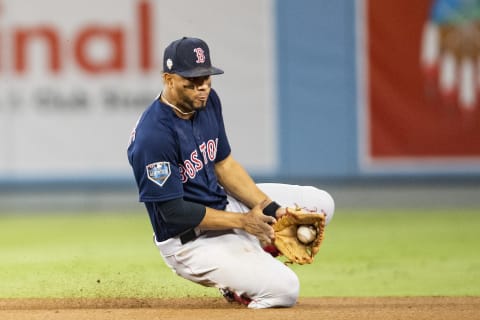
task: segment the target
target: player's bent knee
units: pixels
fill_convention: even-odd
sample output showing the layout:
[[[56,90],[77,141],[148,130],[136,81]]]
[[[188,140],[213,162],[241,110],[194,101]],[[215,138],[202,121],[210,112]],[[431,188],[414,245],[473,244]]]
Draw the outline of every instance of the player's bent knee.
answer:
[[[327,225],[333,217],[335,209],[335,203],[333,198],[330,193],[326,191],[312,186],[305,187],[309,191],[305,192],[310,196],[307,196],[311,199],[314,199],[315,205],[316,210],[325,212],[327,220],[326,221]]]
[[[290,287],[290,290],[287,292],[282,296],[278,298],[278,307],[290,307],[294,306],[297,302],[299,295],[299,283],[297,282],[295,286]]]
[[[295,273],[291,272],[283,277],[281,282],[276,282],[275,285],[270,288],[270,292],[264,297],[258,297],[253,300],[247,307],[254,309],[258,309],[278,307],[290,307],[294,306],[297,302],[299,296],[300,286],[299,279]]]
[[[298,292],[292,291],[291,292],[278,296],[260,299],[252,301],[248,306],[248,308],[255,309],[276,308],[283,307],[285,308],[294,306],[297,302],[298,298]]]
[[[297,275],[292,272],[290,277],[286,281],[282,281],[283,283],[283,288],[278,297],[278,305],[276,306],[283,307],[290,307],[296,304],[299,295],[300,287],[300,283]]]
[[[327,192],[323,190],[323,196],[325,204],[324,205],[324,210],[326,214],[326,224],[328,224],[330,222],[334,215],[335,209],[335,203],[333,197]]]

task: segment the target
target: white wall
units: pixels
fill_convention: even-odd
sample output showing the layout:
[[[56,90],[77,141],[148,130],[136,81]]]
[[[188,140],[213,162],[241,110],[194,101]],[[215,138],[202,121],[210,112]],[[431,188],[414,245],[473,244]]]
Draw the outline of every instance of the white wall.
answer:
[[[91,0],[79,1],[45,0],[2,0],[0,14],[0,178],[63,178],[113,176],[131,176],[126,156],[126,147],[130,131],[140,114],[161,90],[161,69],[163,49],[170,42],[184,35],[204,38],[210,47],[213,64],[225,70],[224,75],[214,77],[213,85],[219,93],[224,105],[224,115],[234,156],[254,172],[267,173],[277,168],[276,123],[274,52],[273,0],[251,0],[235,1],[209,0],[201,2],[182,0],[170,1],[156,0]]]

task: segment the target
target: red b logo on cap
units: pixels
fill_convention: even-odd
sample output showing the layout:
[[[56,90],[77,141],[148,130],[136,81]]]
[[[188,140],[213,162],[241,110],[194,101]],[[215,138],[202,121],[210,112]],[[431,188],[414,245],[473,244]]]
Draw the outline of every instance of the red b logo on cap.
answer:
[[[204,63],[205,61],[205,57],[204,50],[201,48],[196,48],[193,50],[196,54],[196,58],[197,57],[196,63]]]

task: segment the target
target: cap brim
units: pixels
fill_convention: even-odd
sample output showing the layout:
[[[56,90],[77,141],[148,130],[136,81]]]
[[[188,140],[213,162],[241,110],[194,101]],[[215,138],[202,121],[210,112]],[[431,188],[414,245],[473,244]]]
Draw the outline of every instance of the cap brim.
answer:
[[[223,74],[225,72],[224,71],[218,68],[212,66],[210,67],[196,68],[191,70],[185,71],[178,71],[174,73],[178,74],[183,77],[189,77],[187,78],[194,77],[199,77],[213,75]]]

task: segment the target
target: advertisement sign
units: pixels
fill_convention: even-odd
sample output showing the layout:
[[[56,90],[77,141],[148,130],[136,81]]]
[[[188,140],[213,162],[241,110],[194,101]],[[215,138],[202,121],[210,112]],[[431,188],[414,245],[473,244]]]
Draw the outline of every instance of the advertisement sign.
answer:
[[[480,171],[480,59],[480,23],[479,19],[480,5],[479,1],[426,1],[411,0],[399,1],[365,0],[359,7],[359,82],[360,104],[359,115],[361,164],[364,171],[408,171],[465,172]]]
[[[22,0],[0,0],[0,178],[64,178],[118,176],[130,177],[131,173],[126,156],[126,150],[130,132],[141,113],[162,90],[161,74],[163,50],[170,42],[184,36],[202,37],[209,45],[214,63],[225,70],[225,75],[213,78],[213,86],[219,93],[224,105],[224,115],[232,145],[238,159],[254,170],[269,170],[275,166],[274,124],[267,121],[274,110],[273,76],[271,14],[270,2],[243,1],[241,6],[218,0],[210,1],[208,6],[192,6],[190,1],[118,0],[76,1],[48,0],[35,1]],[[246,94],[236,90],[254,77],[259,85]],[[248,119],[250,130],[245,134],[245,123]],[[224,15],[233,10],[237,11],[235,15]],[[247,14],[250,24],[245,24]]]

